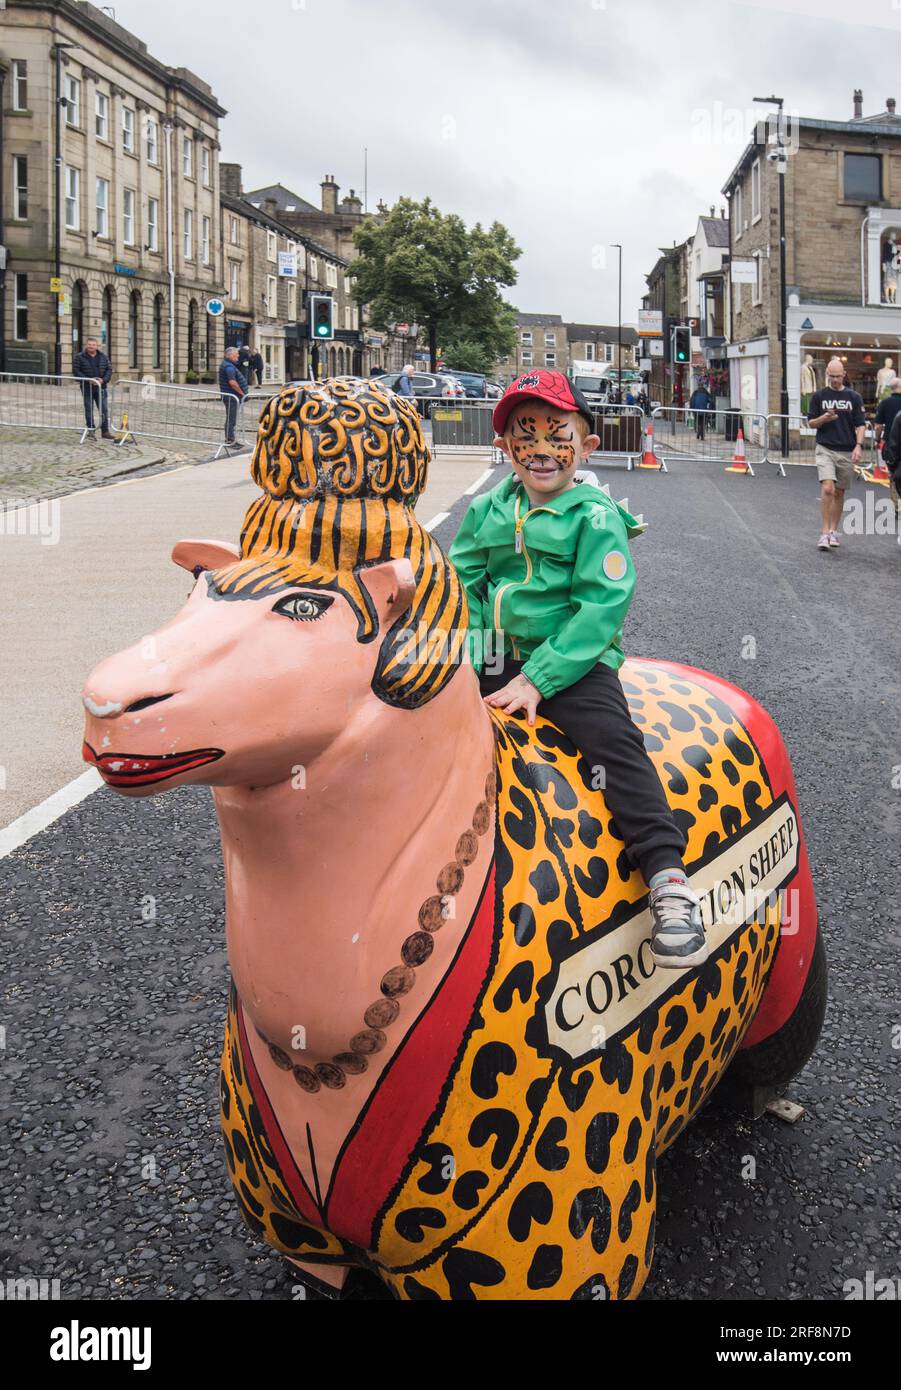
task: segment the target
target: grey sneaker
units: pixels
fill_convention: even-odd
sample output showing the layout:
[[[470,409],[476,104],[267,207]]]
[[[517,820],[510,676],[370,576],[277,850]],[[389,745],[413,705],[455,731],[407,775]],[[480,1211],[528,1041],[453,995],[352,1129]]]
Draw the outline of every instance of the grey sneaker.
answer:
[[[686,882],[676,879],[671,879],[650,890],[649,907],[652,919],[651,954],[655,964],[663,968],[682,969],[696,966],[707,960],[709,952],[702,923],[698,897]]]
[[[818,549],[822,551],[829,551],[831,547],[830,542],[830,537],[831,533],[825,531],[820,537],[818,543]]]

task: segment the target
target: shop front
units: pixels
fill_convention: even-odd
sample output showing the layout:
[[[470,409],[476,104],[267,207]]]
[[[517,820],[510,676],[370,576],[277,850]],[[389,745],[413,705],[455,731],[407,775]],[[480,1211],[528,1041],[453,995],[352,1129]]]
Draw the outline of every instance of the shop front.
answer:
[[[225,318],[225,348],[239,348],[251,342],[252,324],[249,319]]]
[[[862,396],[868,415],[872,417],[880,400],[890,391],[889,382],[895,374],[901,375],[901,308],[795,304],[788,310],[787,347],[790,414],[805,413],[812,392],[825,386],[825,368],[832,358],[840,358],[845,368],[847,385]]]

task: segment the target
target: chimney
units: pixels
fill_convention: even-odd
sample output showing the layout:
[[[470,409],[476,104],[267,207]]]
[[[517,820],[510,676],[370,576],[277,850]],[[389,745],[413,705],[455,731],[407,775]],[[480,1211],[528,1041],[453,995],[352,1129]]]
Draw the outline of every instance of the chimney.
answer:
[[[277,219],[278,213],[278,201],[273,197],[268,197],[263,200],[263,210],[271,219]]]
[[[342,210],[351,216],[356,217],[360,216],[362,209],[362,201],[357,195],[354,189],[351,188],[348,196],[343,199],[341,205]]]
[[[321,185],[322,193],[322,212],[334,216],[337,212],[338,196],[339,188],[332,174],[327,174]]]
[[[887,111],[890,116],[894,117],[896,113],[896,99],[890,97],[887,101]]]
[[[243,195],[242,178],[242,165],[235,163],[220,162],[219,166],[221,191],[238,198]]]
[[[861,88],[854,91],[854,119],[860,119],[863,115],[863,94]]]

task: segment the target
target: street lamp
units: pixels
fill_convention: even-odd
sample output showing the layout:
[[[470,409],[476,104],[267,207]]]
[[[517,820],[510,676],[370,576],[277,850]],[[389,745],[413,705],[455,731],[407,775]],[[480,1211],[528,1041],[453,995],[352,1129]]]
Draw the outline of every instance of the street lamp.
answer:
[[[783,113],[784,99],[776,96],[765,98],[753,98],[756,103],[774,105],[777,109],[776,149],[771,158],[776,162],[779,181],[780,263],[780,318],[781,368],[780,412],[782,417],[781,444],[783,456],[787,456],[789,437],[788,423],[789,405],[787,379],[787,304],[786,261],[785,198],[785,178],[787,170],[787,155],[783,134]]]
[[[619,252],[618,263],[618,344],[617,352],[618,380],[618,387],[621,397],[623,396],[622,357],[622,259],[623,249],[621,244],[614,243],[610,245]]]
[[[57,43],[51,48],[55,61],[55,113],[54,194],[55,199],[54,274],[58,284],[61,276],[61,185],[62,159],[61,144],[62,140],[61,123],[63,100],[61,90],[61,68],[63,51],[81,47],[75,43]],[[54,374],[59,378],[62,374],[61,325],[59,310],[58,290],[54,295],[55,344],[54,351]]]

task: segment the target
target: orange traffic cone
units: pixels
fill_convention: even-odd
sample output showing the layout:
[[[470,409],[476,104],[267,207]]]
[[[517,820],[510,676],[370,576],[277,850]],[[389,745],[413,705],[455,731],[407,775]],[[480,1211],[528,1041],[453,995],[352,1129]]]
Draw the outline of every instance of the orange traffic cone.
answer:
[[[878,456],[878,461],[875,463],[869,476],[870,480],[878,483],[884,486],[889,486],[891,481],[889,473],[883,459],[881,451]]]
[[[735,447],[732,464],[727,466],[725,471],[743,474],[749,473],[750,470],[747,461],[744,437],[742,428],[739,426]]]
[[[647,426],[641,463],[637,466],[642,469],[648,469],[661,470],[662,466],[654,451],[654,431],[653,422],[649,421]]]

